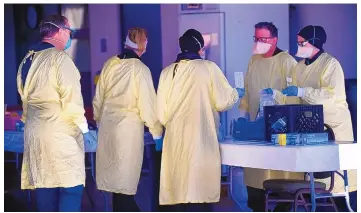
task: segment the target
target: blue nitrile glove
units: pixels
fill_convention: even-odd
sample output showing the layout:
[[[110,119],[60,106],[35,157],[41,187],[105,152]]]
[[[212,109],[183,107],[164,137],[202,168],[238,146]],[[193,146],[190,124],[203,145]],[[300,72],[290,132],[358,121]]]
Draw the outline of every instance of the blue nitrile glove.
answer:
[[[236,88],[237,92],[238,92],[239,98],[243,98],[245,94],[245,89],[241,88]]]
[[[282,90],[282,93],[287,96],[298,96],[298,87],[294,86],[290,86]]]
[[[156,144],[156,148],[155,146],[156,150],[157,151],[161,151],[162,149],[163,143],[163,139],[165,138],[161,137],[160,139],[156,139],[154,140]]]
[[[83,134],[84,144],[85,150],[96,150],[97,148],[97,140],[94,136],[94,135],[89,132]]]
[[[261,94],[264,94],[273,95],[273,90],[270,88],[266,88],[268,89],[263,89],[261,92]]]
[[[23,132],[25,127],[25,122],[24,124],[21,120],[17,120],[19,121],[16,121],[16,131]]]

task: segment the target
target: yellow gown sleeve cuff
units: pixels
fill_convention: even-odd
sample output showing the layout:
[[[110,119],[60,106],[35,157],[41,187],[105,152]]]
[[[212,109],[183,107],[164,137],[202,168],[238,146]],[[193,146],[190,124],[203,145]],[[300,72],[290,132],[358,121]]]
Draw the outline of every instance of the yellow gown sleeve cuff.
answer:
[[[158,136],[153,136],[153,139],[156,140],[163,138],[162,137],[162,135]]]
[[[158,121],[157,123],[153,128],[149,128],[149,131],[152,135],[154,140],[155,139],[160,139],[162,137],[163,133],[163,127]]]
[[[298,92],[297,96],[301,98],[303,98],[305,95],[305,88],[298,88]]]
[[[84,134],[88,132],[89,132],[88,125],[87,123],[81,123],[83,124],[79,124],[78,126],[82,133]]]
[[[280,91],[273,89],[273,97],[275,101],[278,105],[284,105],[286,101],[286,96],[281,93]]]

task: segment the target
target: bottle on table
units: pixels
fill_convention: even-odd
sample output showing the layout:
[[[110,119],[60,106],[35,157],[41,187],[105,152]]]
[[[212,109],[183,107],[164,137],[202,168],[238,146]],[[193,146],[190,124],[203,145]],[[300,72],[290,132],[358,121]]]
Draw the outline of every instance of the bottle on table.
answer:
[[[264,107],[266,106],[270,106],[275,105],[275,102],[272,95],[270,94],[260,94],[260,104],[259,111],[257,116],[257,120],[258,119],[264,116]]]

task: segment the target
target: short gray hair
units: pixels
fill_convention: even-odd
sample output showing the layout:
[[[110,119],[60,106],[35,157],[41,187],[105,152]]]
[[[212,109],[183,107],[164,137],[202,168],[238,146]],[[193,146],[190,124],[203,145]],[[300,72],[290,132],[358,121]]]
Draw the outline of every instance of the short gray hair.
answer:
[[[269,33],[270,31],[272,37],[278,37],[278,30],[276,26],[271,22],[260,22],[255,25],[255,29],[265,29],[269,30]]]
[[[65,16],[59,15],[55,14],[57,15],[50,15],[44,18],[44,19],[40,24],[40,36],[43,38],[47,37],[51,37],[60,30],[59,29],[59,28],[49,23],[52,23],[60,27],[61,27],[65,26],[68,20]]]

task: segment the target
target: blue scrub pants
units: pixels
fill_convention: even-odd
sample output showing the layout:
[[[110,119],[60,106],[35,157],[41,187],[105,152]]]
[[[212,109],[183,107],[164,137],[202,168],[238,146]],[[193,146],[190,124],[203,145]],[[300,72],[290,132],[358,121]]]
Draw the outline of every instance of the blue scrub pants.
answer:
[[[37,210],[40,212],[81,212],[81,204],[84,185],[78,185],[78,186],[66,188],[36,188],[37,204]]]

